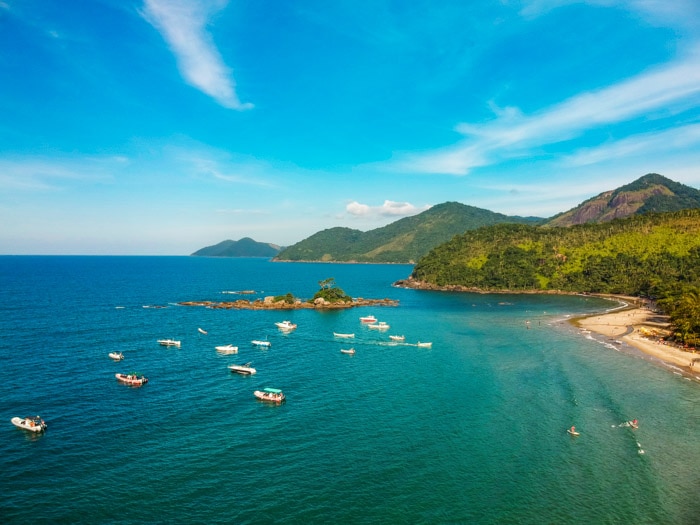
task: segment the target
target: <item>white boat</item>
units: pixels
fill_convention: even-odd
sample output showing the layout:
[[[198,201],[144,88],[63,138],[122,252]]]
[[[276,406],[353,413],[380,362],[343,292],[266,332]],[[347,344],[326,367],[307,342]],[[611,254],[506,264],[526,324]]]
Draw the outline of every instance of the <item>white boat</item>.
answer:
[[[17,427],[21,429],[26,430],[33,432],[42,432],[46,430],[48,425],[37,415],[38,416],[21,418],[19,417],[13,417],[10,422]]]
[[[287,320],[285,320],[281,322],[275,322],[275,325],[280,329],[284,331],[289,331],[297,328],[297,324],[292,323]]]
[[[263,401],[278,403],[280,403],[285,400],[285,396],[281,390],[272,388],[266,388],[262,391],[256,390],[254,393],[255,397]]]
[[[148,379],[143,376],[136,373],[126,374],[117,373],[115,376],[117,380],[125,384],[132,386],[141,386],[147,383]]]
[[[421,342],[419,341],[416,346],[420,347],[431,348],[432,346],[432,342]]]
[[[108,354],[110,358],[116,361],[119,361],[124,359],[124,356],[122,352],[111,352]]]
[[[252,340],[251,342],[254,346],[263,347],[270,347],[272,343],[266,340]]]
[[[180,348],[181,344],[181,341],[170,339],[165,339],[161,340],[158,340],[158,343],[163,346],[168,346],[168,347],[172,346],[175,347]]]
[[[355,353],[355,349],[353,348],[349,349],[341,349],[340,352],[345,354],[354,355]]]
[[[377,318],[375,316],[371,315],[367,316],[360,317],[360,321],[363,323],[375,323],[377,322]]]
[[[234,364],[227,367],[234,373],[237,373],[243,375],[251,375],[256,373],[256,369],[250,366],[251,364],[250,362],[243,365],[238,365]]]
[[[201,328],[198,328],[199,333],[206,335],[209,333],[205,330]]]
[[[223,345],[214,347],[216,350],[221,353],[230,354],[237,353],[238,351],[238,347],[230,344],[226,345]]]
[[[568,433],[573,436],[579,436],[580,434],[577,430],[576,432],[575,426],[570,427],[572,428],[567,429],[567,433]]]
[[[372,329],[381,330],[385,330],[390,328],[390,326],[386,322],[380,321],[380,322],[368,325],[368,328]]]
[[[338,333],[334,332],[333,335],[338,338],[354,338],[356,334],[352,333]]]
[[[398,341],[396,342],[405,341],[405,336],[401,335],[390,335],[389,338],[393,341]]]

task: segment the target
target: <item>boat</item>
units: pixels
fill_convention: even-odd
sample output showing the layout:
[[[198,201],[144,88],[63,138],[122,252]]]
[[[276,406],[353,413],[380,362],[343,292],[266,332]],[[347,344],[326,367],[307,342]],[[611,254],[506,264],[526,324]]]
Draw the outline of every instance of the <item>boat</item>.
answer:
[[[572,428],[567,429],[567,433],[568,433],[573,436],[579,436],[580,434],[577,430],[576,432],[575,426],[570,427]]]
[[[163,346],[168,346],[168,347],[172,346],[175,347],[180,348],[181,344],[181,341],[170,339],[165,339],[161,340],[158,340],[158,343]]]
[[[363,323],[375,323],[377,322],[377,318],[376,317],[372,315],[370,315],[366,316],[360,317],[360,321]]]
[[[254,391],[255,397],[262,401],[280,403],[285,400],[285,395],[281,390],[273,388],[264,388],[262,391],[258,390]]]
[[[380,321],[380,322],[368,325],[368,328],[372,329],[383,330],[389,329],[391,327],[386,322]]]
[[[252,362],[249,362],[243,365],[238,365],[234,364],[228,366],[232,373],[237,373],[243,375],[251,375],[256,373],[256,369],[250,366]]]
[[[148,379],[142,375],[136,373],[126,374],[117,373],[115,376],[117,380],[125,384],[132,386],[141,386],[147,383]]]
[[[354,338],[356,334],[352,333],[338,333],[334,332],[333,334],[335,337],[342,338]]]
[[[353,348],[349,349],[341,349],[340,352],[346,354],[354,355],[355,353],[355,349]]]
[[[108,354],[110,358],[116,361],[119,361],[124,359],[124,356],[122,352],[111,352]]]
[[[251,342],[254,346],[263,347],[270,347],[272,343],[266,340],[252,340]]]
[[[216,346],[215,349],[219,352],[229,354],[237,353],[238,351],[238,347],[230,344],[226,345]]]
[[[397,342],[401,341],[405,341],[405,336],[401,335],[390,335],[389,338],[393,341],[397,341]]]
[[[46,430],[48,426],[40,416],[36,415],[38,416],[21,418],[19,417],[13,417],[10,422],[17,427],[21,429],[26,430],[33,432],[42,432]]]
[[[432,342],[420,342],[420,341],[415,345],[419,347],[431,348],[432,346]]]
[[[292,330],[297,328],[297,324],[292,323],[287,320],[285,320],[281,322],[276,322],[275,324],[279,329],[287,331]]]
[[[209,333],[205,330],[201,328],[198,328],[199,333],[206,335]]]

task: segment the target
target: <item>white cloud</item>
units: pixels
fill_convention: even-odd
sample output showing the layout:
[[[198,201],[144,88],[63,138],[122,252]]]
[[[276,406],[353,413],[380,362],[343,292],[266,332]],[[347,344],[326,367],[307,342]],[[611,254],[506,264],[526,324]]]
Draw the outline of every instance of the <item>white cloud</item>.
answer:
[[[495,164],[503,160],[530,155],[532,149],[572,139],[592,129],[626,121],[655,112],[665,115],[675,114],[697,106],[700,93],[700,49],[696,48],[685,58],[644,73],[615,85],[596,91],[584,93],[532,115],[524,115],[514,107],[496,111],[497,119],[481,124],[459,124],[455,129],[465,136],[464,140],[453,146],[430,152],[406,155],[393,160],[393,168],[421,173],[436,173],[456,175],[465,175],[473,168]]]
[[[224,62],[206,29],[207,22],[210,16],[225,6],[225,2],[204,0],[145,0],[141,15],[160,32],[176,57],[180,71],[187,82],[213,98],[224,107],[240,110],[253,108],[251,103],[241,103],[235,91],[235,82],[229,69]]]
[[[358,217],[370,218],[389,217],[399,217],[415,215],[429,209],[431,205],[426,205],[422,207],[417,207],[407,202],[398,202],[385,200],[383,204],[379,206],[371,206],[354,201],[351,202],[346,205],[346,210],[348,214]]]

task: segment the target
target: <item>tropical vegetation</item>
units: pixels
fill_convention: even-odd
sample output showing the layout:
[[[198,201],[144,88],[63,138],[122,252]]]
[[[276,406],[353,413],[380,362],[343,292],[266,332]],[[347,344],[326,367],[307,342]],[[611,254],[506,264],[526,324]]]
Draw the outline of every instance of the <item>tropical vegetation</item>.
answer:
[[[621,294],[652,297],[667,311],[676,327],[676,339],[685,342],[698,341],[700,305],[700,208],[675,212],[637,215],[604,223],[583,224],[569,227],[536,227],[519,224],[502,224],[466,232],[435,248],[417,263],[412,274],[414,280],[441,286],[457,286],[485,291],[558,291]]]

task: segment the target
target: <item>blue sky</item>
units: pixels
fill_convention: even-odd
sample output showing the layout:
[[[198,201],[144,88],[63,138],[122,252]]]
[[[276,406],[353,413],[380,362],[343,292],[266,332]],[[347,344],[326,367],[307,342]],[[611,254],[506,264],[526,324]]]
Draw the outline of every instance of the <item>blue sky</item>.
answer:
[[[0,0],[0,254],[188,254],[204,246],[246,237],[287,246],[336,225],[368,231],[448,200],[511,215],[550,216],[653,171],[696,188],[700,187],[700,3],[695,0],[473,0],[469,1],[265,0],[75,0]]]

